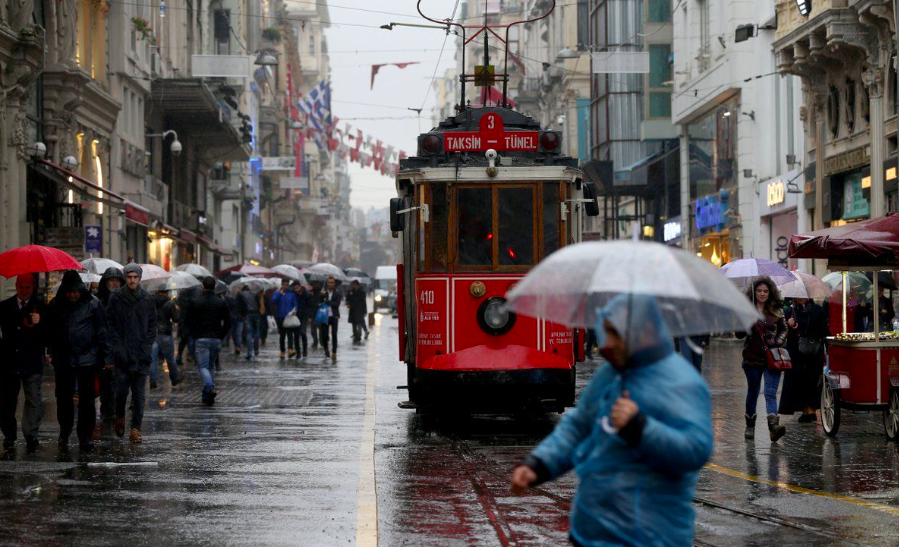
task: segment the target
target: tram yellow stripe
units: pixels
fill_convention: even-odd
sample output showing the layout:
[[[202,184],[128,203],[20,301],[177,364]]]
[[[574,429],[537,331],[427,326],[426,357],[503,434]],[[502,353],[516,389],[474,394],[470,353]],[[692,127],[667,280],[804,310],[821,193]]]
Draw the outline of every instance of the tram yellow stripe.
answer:
[[[761,484],[772,486],[794,492],[822,497],[836,500],[868,508],[890,514],[895,516],[899,516],[899,508],[893,507],[864,500],[857,498],[833,494],[790,484],[766,479],[710,463],[706,463],[706,468],[729,476]]]
[[[376,367],[377,359],[369,358],[365,378],[365,397],[364,410],[359,452],[359,473],[357,507],[356,546],[363,547],[378,547],[378,528],[376,482],[375,473],[374,450],[376,418],[375,411],[375,386],[377,374]]]

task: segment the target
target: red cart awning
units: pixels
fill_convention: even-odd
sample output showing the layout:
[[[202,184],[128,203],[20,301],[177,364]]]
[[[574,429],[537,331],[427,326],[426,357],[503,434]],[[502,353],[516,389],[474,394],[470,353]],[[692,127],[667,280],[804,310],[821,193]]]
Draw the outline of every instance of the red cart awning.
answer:
[[[793,235],[790,240],[789,253],[791,258],[828,259],[840,262],[877,265],[882,264],[899,264],[899,213],[894,212],[882,217],[802,234]]]

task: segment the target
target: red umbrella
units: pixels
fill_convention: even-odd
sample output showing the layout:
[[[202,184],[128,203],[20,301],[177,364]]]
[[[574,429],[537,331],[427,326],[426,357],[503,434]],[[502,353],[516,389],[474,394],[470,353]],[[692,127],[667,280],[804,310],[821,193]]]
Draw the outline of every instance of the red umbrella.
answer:
[[[29,245],[7,251],[0,254],[0,275],[9,278],[24,274],[70,270],[84,270],[83,266],[71,256],[63,251],[49,247],[37,245]]]
[[[228,275],[229,274],[234,274],[243,277],[251,276],[262,277],[280,277],[281,275],[277,272],[265,267],[248,264],[241,264],[224,269],[215,273],[215,276],[220,278]]]

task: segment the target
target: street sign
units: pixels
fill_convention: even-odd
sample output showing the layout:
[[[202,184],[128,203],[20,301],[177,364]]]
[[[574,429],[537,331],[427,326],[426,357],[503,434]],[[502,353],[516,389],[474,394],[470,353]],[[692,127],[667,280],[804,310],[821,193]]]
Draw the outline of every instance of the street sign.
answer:
[[[475,81],[474,79],[475,86],[479,87],[492,86],[495,81],[495,67],[492,65],[477,65],[475,68]]]
[[[261,170],[264,171],[292,171],[296,169],[296,156],[281,156],[279,157],[262,157],[261,160],[262,165]]]
[[[536,151],[538,147],[538,139],[539,133],[535,131],[504,131],[504,124],[502,118],[497,114],[487,114],[480,119],[480,130],[476,132],[448,132],[444,134],[444,149],[448,152],[459,152],[484,151],[491,149],[498,151]]]
[[[84,249],[87,254],[93,253],[102,254],[102,226],[96,225],[88,225],[84,227]]]

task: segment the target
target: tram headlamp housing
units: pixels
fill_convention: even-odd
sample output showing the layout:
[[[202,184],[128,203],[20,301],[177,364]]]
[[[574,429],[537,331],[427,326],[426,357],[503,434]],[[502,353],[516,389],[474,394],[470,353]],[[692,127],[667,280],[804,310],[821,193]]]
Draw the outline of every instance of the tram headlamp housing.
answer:
[[[506,299],[502,297],[492,297],[485,300],[478,309],[477,315],[478,323],[482,330],[488,334],[496,336],[505,334],[511,330],[515,323],[517,316],[506,308]]]
[[[426,154],[436,154],[440,152],[442,148],[442,139],[438,136],[433,134],[429,134],[422,137],[420,141],[420,147]]]
[[[547,131],[540,134],[539,141],[539,151],[547,153],[558,153],[561,142],[561,137],[559,133],[554,131]]]

